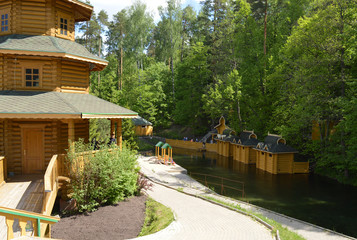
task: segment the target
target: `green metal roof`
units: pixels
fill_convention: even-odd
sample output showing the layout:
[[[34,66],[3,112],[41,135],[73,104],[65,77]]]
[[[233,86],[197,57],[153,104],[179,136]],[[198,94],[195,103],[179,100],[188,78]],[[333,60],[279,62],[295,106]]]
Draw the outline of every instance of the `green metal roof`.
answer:
[[[54,37],[50,36],[38,36],[15,34],[11,34],[13,35],[0,36],[0,53],[2,49],[3,50],[23,51],[36,52],[59,53],[68,54],[76,56],[103,62],[105,65],[107,61],[91,53],[82,45],[72,41]]]
[[[152,126],[152,123],[143,118],[139,116],[136,118],[132,119],[133,124],[137,126]]]
[[[164,145],[164,143],[160,141],[154,146],[158,147],[162,147],[160,146]]]
[[[23,91],[0,91],[0,114],[57,114],[61,115],[66,114],[80,115],[83,118],[91,118],[89,117],[95,115],[99,118],[109,116],[114,118],[123,116],[130,117],[136,117],[137,113],[89,94],[68,93],[58,92]]]
[[[165,149],[169,148],[172,149],[172,147],[167,143],[166,143],[160,148]]]

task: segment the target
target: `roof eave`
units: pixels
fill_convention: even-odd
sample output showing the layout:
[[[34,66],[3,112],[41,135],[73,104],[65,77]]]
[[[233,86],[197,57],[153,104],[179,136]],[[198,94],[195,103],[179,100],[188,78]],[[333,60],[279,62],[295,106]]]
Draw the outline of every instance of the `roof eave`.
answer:
[[[71,113],[0,113],[0,119],[81,119],[81,114],[79,113],[69,114]]]
[[[56,52],[42,52],[23,50],[18,50],[0,49],[0,53],[5,54],[25,55],[32,56],[39,56],[56,57],[72,59],[85,62],[96,64],[96,67],[91,70],[99,70],[99,71],[103,69],[108,65],[108,61],[104,60],[93,59],[79,56],[71,54]]]
[[[112,119],[126,119],[135,118],[139,115],[136,113],[122,114],[118,114],[112,113],[114,114],[105,113],[107,114],[93,113],[82,113],[82,118],[85,119],[101,118]]]

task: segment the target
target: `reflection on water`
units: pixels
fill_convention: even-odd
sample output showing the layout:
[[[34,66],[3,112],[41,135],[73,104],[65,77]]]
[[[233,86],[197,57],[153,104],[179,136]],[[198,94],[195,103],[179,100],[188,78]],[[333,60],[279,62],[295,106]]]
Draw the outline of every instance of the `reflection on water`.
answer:
[[[213,153],[207,152],[200,152],[191,150],[174,148],[174,161],[191,172],[210,174],[244,182],[245,186],[246,201],[259,206],[299,219],[352,236],[357,237],[357,188],[355,187],[341,184],[335,181],[321,176],[310,174],[290,174],[274,175],[255,168],[255,165],[247,165]],[[227,190],[227,195],[240,199],[241,193]]]

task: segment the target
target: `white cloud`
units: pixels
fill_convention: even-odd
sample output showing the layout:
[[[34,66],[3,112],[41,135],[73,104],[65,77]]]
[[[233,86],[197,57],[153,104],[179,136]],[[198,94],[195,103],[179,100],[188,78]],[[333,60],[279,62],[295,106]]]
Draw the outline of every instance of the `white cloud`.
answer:
[[[105,10],[111,19],[113,15],[125,8],[130,6],[133,4],[134,0],[128,0],[124,1],[116,0],[91,0],[90,2],[94,7],[94,11],[97,13],[102,10]],[[166,0],[142,0],[147,6],[149,12],[153,14],[154,20],[156,22],[158,22],[160,18],[159,16],[158,7],[161,6],[166,6]],[[200,0],[182,0],[182,5],[185,6],[189,5],[193,6],[198,12],[199,8],[199,4]]]

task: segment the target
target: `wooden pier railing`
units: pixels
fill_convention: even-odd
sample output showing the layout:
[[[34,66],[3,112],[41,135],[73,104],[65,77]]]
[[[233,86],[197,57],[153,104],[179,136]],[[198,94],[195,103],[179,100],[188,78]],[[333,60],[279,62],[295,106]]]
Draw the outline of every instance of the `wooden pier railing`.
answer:
[[[7,173],[6,158],[2,156],[0,156],[0,186],[6,181],[7,177]]]
[[[50,229],[46,232],[44,227],[47,227],[47,225],[51,225],[61,220],[57,217],[48,216],[31,212],[21,210],[13,209],[2,207],[0,207],[0,216],[5,216],[8,234],[7,235],[7,239],[9,240],[14,238],[14,233],[13,226],[15,219],[19,219],[19,225],[21,229],[21,236],[26,236],[26,231],[32,230],[34,236],[43,237],[51,237],[51,233]],[[29,225],[29,221],[33,223]]]
[[[203,184],[207,187],[212,186],[217,186],[221,188],[221,195],[223,195],[226,193],[226,189],[228,189],[236,191],[241,193],[241,197],[245,199],[245,191],[244,182],[230,179],[218,176],[211,175],[209,174],[205,174],[190,172],[190,176],[192,177]],[[229,183],[234,185],[236,187],[232,187]],[[197,176],[195,177],[192,176]]]

